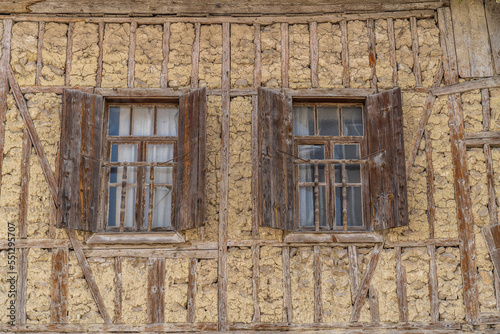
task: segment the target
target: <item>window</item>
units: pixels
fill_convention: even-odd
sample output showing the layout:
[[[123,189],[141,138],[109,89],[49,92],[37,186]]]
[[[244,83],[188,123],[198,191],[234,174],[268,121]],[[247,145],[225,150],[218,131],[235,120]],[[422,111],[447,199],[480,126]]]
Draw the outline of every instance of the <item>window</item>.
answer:
[[[301,232],[347,232],[381,230],[408,224],[406,185],[402,123],[401,92],[399,88],[368,96],[364,100],[344,103],[338,100],[311,98],[296,100],[286,93],[259,88],[258,144],[259,162],[257,189],[259,196],[259,225]]]
[[[59,174],[58,227],[94,232],[159,232],[183,230],[202,226],[204,221],[205,194],[206,92],[204,88],[182,95],[178,99],[141,101],[126,99],[104,100],[103,96],[70,90],[64,90],[61,130]]]

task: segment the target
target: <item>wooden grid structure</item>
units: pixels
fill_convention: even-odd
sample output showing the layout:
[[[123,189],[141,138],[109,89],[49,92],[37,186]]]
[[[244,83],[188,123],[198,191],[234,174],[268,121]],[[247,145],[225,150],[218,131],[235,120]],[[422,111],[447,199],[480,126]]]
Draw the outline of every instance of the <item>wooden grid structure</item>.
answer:
[[[461,250],[466,319],[471,324],[500,324],[500,314],[481,314],[478,310],[474,239],[466,159],[466,147],[483,147],[487,163],[487,177],[491,208],[495,208],[491,146],[500,144],[500,133],[489,130],[489,88],[500,87],[500,76],[458,83],[457,61],[454,54],[454,38],[451,29],[451,17],[449,8],[438,8],[437,13],[444,55],[442,63],[435,74],[433,88],[429,90],[420,87],[422,81],[419,63],[417,19],[434,17],[437,11],[429,10],[299,17],[123,18],[83,18],[15,16],[4,18],[3,54],[0,63],[0,170],[5,129],[6,99],[10,87],[26,126],[23,143],[20,229],[16,246],[19,250],[20,264],[17,326],[0,325],[0,330],[28,332],[130,331],[165,332],[194,331],[207,333],[221,331],[273,331],[292,330],[296,331],[346,329],[412,330],[430,332],[445,332],[462,328],[460,323],[440,321],[436,259],[436,247],[453,247]],[[429,239],[424,241],[387,243],[358,240],[353,243],[333,241],[317,243],[260,240],[257,213],[257,191],[253,192],[252,240],[228,240],[229,138],[230,98],[236,96],[252,96],[252,125],[257,117],[256,89],[261,84],[261,26],[281,22],[282,87],[292,94],[301,95],[305,91],[288,89],[289,48],[288,31],[290,23],[308,23],[310,28],[311,76],[312,88],[318,87],[318,54],[317,23],[322,22],[339,22],[342,33],[343,89],[317,90],[316,94],[326,96],[365,96],[377,90],[374,19],[387,19],[394,86],[398,83],[394,29],[394,19],[410,19],[417,88],[410,91],[429,93],[414,139],[406,170],[411,171],[422,137],[425,142],[427,170]],[[74,231],[67,230],[68,239],[27,239],[27,191],[29,183],[30,154],[33,147],[39,159],[53,197],[57,198],[56,176],[51,170],[27,108],[23,93],[61,93],[63,88],[70,86],[73,28],[74,23],[82,20],[99,24],[99,55],[96,87],[71,87],[85,91],[121,96],[178,96],[187,90],[167,88],[167,77],[170,25],[175,22],[193,22],[195,26],[195,41],[192,58],[191,88],[197,88],[201,24],[222,23],[223,48],[222,65],[222,89],[206,91],[209,95],[222,95],[222,116],[219,227],[218,242],[203,241],[162,247],[120,248],[113,246],[82,245]],[[434,236],[435,215],[433,166],[430,133],[425,130],[435,99],[442,94],[448,96],[459,231],[458,239],[441,239]],[[348,250],[352,305],[351,323],[323,323],[321,285],[321,247],[341,247]],[[249,247],[252,251],[252,296],[254,312],[252,322],[248,324],[229,323],[227,317],[227,252],[230,247]],[[26,307],[27,256],[31,248],[52,249],[51,325],[26,325]],[[135,33],[137,25],[163,24],[163,56],[160,90],[134,88]],[[404,249],[425,247],[429,255],[429,291],[431,323],[408,323],[408,303],[406,293],[406,273],[400,256]],[[262,323],[259,305],[260,249],[264,246],[282,247],[284,299],[282,323]],[[122,262],[124,257],[148,257],[148,320],[153,323],[133,326],[122,324]],[[104,24],[111,22],[131,22],[128,68],[128,89],[101,89]],[[314,253],[314,323],[297,324],[293,318],[290,270],[290,248],[312,246]],[[35,86],[19,87],[9,66],[12,23],[23,21],[39,22],[38,56]],[[74,251],[105,324],[67,324],[66,313],[68,294],[68,254]],[[231,24],[249,24],[255,27],[255,68],[253,89],[230,89],[230,34]],[[40,85],[44,25],[49,22],[68,23],[68,34],[65,87],[45,87]],[[165,258],[189,258],[188,308],[186,323],[163,323]],[[399,323],[381,323],[379,319],[377,293],[370,282],[383,249],[394,249],[396,256]],[[365,20],[367,25],[371,73],[370,90],[350,88],[347,23],[352,20]],[[218,323],[198,323],[195,316],[197,264],[200,259],[218,259]],[[92,257],[113,257],[116,283],[114,311],[106,308],[87,260]],[[483,133],[464,134],[460,93],[480,88],[483,98],[484,124]],[[372,247],[368,268],[359,282],[358,251],[360,247]],[[367,299],[370,304],[371,324],[358,323],[362,307]],[[496,212],[490,210],[491,225],[498,224]],[[257,153],[253,142],[252,153],[254,171]],[[55,220],[52,216],[50,237],[54,235]],[[8,249],[7,243],[1,240],[0,249]],[[500,284],[496,275],[497,298]],[[257,189],[256,180],[252,179],[253,189]],[[443,76],[445,85],[440,87]],[[258,130],[253,126],[252,135]]]

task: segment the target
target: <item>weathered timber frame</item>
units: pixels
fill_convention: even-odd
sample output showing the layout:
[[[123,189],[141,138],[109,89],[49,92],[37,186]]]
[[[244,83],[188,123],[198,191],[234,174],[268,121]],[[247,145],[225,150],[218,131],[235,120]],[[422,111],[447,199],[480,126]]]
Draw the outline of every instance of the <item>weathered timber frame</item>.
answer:
[[[366,96],[377,91],[376,61],[369,59],[373,75],[370,89],[350,89],[347,21],[365,20],[372,35],[373,20],[387,20],[394,85],[398,83],[394,29],[394,19],[410,19],[413,44],[418,43],[418,31],[415,26],[417,19],[434,17],[436,12],[434,8],[415,11],[351,14],[340,14],[282,17],[267,16],[257,17],[158,17],[131,18],[113,17],[44,17],[13,15],[5,17],[0,66],[0,166],[1,170],[7,95],[9,91],[9,83],[26,126],[23,148],[26,157],[23,161],[24,173],[22,189],[26,189],[29,179],[29,152],[33,146],[41,163],[53,197],[57,198],[56,177],[50,168],[23,97],[27,93],[60,93],[70,86],[72,47],[72,26],[79,21],[99,23],[99,56],[96,87],[70,87],[111,97],[154,97],[179,96],[187,90],[166,88],[169,47],[170,24],[177,22],[192,22],[196,24],[196,35],[193,62],[198,59],[200,26],[204,24],[223,23],[223,37],[222,89],[208,90],[206,94],[222,96],[222,128],[219,233],[219,242],[200,241],[189,244],[154,246],[143,245],[124,248],[114,245],[93,244],[82,245],[72,230],[68,232],[68,239],[25,239],[26,218],[24,212],[21,218],[21,233],[15,247],[20,250],[19,303],[18,323],[15,327],[0,326],[0,331],[45,332],[112,331],[126,332],[130,331],[165,332],[194,331],[207,333],[221,331],[255,331],[312,330],[325,333],[337,329],[394,331],[431,332],[446,332],[460,329],[462,324],[440,321],[439,313],[438,287],[435,250],[442,246],[460,248],[467,320],[471,324],[485,324],[500,323],[500,314],[481,314],[477,305],[474,252],[474,235],[472,231],[471,205],[467,198],[468,187],[467,165],[463,157],[466,147],[483,147],[486,155],[491,161],[491,145],[500,145],[500,134],[489,130],[486,125],[481,133],[465,134],[460,127],[461,105],[459,93],[479,88],[483,90],[484,99],[488,99],[488,88],[500,87],[499,75],[458,84],[457,68],[449,8],[439,8],[437,12],[444,52],[443,61],[434,78],[434,88],[429,91],[418,87],[409,91],[429,93],[418,129],[413,139],[410,158],[406,170],[410,174],[422,137],[425,141],[428,184],[428,215],[430,239],[425,241],[386,243],[376,240],[325,239],[321,242],[281,241],[259,239],[259,224],[254,210],[252,240],[228,240],[228,191],[230,98],[237,96],[251,96],[254,107],[252,117],[253,135],[255,130],[257,88],[261,82],[260,61],[260,26],[280,22],[282,37],[282,58],[283,88],[292,96],[311,94],[333,97]],[[123,256],[148,257],[152,272],[167,258],[190,258],[189,293],[189,315],[185,323],[122,325],[121,264]],[[290,247],[313,246],[315,254],[314,272],[315,282],[315,301],[321,301],[321,290],[317,290],[321,277],[317,254],[320,247],[348,247],[353,306],[352,323],[323,323],[321,308],[315,308],[314,323],[300,324],[293,321],[290,276]],[[50,21],[69,24],[65,85],[52,87],[40,86],[41,52],[38,56],[35,85],[19,88],[10,68],[10,42],[12,23],[24,21],[40,22],[39,50],[43,40],[43,25]],[[298,90],[288,89],[288,29],[290,24],[307,23],[311,28],[311,78],[313,89],[317,84],[316,25],[321,22],[339,22],[342,33],[343,88],[334,89]],[[449,95],[449,102],[455,176],[455,192],[464,199],[456,205],[460,233],[457,239],[434,238],[435,206],[433,196],[433,166],[430,133],[425,129],[435,98],[441,95]],[[234,324],[227,321],[227,251],[229,247],[250,247],[252,251],[253,300],[255,313],[251,324]],[[51,325],[26,324],[25,308],[28,252],[34,248],[51,249],[53,267]],[[371,315],[373,322],[368,325],[357,323],[360,309],[369,295],[370,309],[375,309],[377,292],[369,286],[380,252],[392,248],[397,254],[399,322],[394,324],[380,323],[375,310]],[[284,294],[283,323],[263,323],[260,316],[258,295],[260,250],[264,245],[282,248]],[[430,257],[429,268],[429,292],[431,307],[431,323],[408,323],[405,270],[400,255],[406,248],[425,247]],[[135,28],[141,24],[163,24],[163,55],[161,90],[134,88],[134,62]],[[104,24],[111,22],[131,22],[129,60],[128,89],[99,88],[102,77],[102,59]],[[71,251],[75,252],[105,324],[67,324],[63,312],[68,297],[66,276],[67,255]],[[230,24],[247,24],[255,26],[256,55],[253,87],[248,89],[234,89],[230,87]],[[218,323],[198,323],[193,311],[196,300],[196,263],[198,259],[218,259]],[[88,257],[111,257],[115,260],[116,294],[114,310],[106,310],[88,262]],[[369,268],[362,281],[358,282],[357,253],[359,247],[373,247]],[[157,304],[147,310],[151,322],[162,321],[161,310]],[[494,199],[493,174],[491,163],[487,167],[490,201]],[[191,75],[192,89],[198,85],[198,64],[194,62]],[[149,292],[162,288],[157,281],[151,282]],[[27,203],[27,191],[21,191],[21,203]],[[413,48],[414,60],[418,66],[418,48]],[[420,71],[414,71],[416,82],[421,83]],[[255,191],[253,198],[254,209],[259,209]],[[0,240],[0,249],[8,249],[7,242]],[[497,224],[496,216],[491,213],[491,225]],[[258,171],[258,165],[253,164],[254,176]],[[159,302],[151,296],[151,306]],[[253,158],[256,152],[253,141]],[[444,86],[440,86],[444,74]]]

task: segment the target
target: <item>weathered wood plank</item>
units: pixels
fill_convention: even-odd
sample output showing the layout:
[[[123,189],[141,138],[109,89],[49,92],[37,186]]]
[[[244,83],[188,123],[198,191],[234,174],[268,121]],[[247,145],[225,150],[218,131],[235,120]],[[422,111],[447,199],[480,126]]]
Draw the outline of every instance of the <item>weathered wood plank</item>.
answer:
[[[500,87],[500,76],[492,76],[492,77],[474,80],[449,85],[437,88],[432,88],[431,93],[438,96],[441,95],[445,95],[465,92],[470,90],[491,88]]]
[[[254,30],[255,34],[254,38],[255,50],[254,76],[254,88],[260,87],[261,83],[261,51],[262,53],[261,46],[261,28],[260,24],[255,23],[257,24],[254,24]]]
[[[432,144],[429,131],[425,131],[425,146],[427,165],[427,185],[428,189],[427,198],[427,205],[429,228],[429,238],[434,240],[435,220],[435,212],[436,210],[434,196],[434,170],[432,160]]]
[[[480,131],[482,132],[466,133],[464,135],[467,147],[482,147],[486,144],[491,145],[500,145],[500,131]]]
[[[229,23],[222,24],[223,35],[222,42],[223,40],[222,79],[222,116],[221,151],[220,188],[219,211],[218,248],[218,308],[218,318],[219,330],[224,330],[227,325],[227,249],[228,215],[229,168],[229,146],[230,106],[230,27]]]
[[[25,129],[23,135],[23,145],[22,149],[23,155],[21,165],[21,184],[19,214],[19,238],[27,238],[27,226],[28,204],[29,189],[30,167],[31,148],[32,146],[28,131],[29,130]]]
[[[284,243],[344,243],[348,244],[359,243],[373,243],[382,242],[383,238],[381,234],[371,232],[365,233],[351,233],[353,234],[345,233],[332,234],[326,233],[291,233],[286,235],[284,239]]]
[[[292,306],[291,289],[290,266],[290,247],[283,247],[282,250],[283,275],[283,285],[284,289],[283,298],[283,322],[287,323],[291,323],[293,320],[293,313]]]
[[[282,88],[289,88],[289,27],[288,23],[281,23],[281,67],[282,85],[281,83]]]
[[[464,2],[457,0],[451,0],[450,3],[453,22],[453,27],[458,64],[458,69],[461,77],[465,78],[476,77],[488,77],[493,75],[491,56],[491,52],[484,8],[484,4],[483,0],[471,0]]]
[[[113,323],[120,323],[122,320],[122,258],[118,256],[114,258],[114,267],[115,275],[114,280],[115,288],[114,311],[114,316]]]
[[[148,258],[148,323],[164,323],[164,288],[166,271],[165,270],[165,258]]]
[[[376,322],[375,323],[380,321],[380,313],[379,308],[378,295],[376,289],[371,285],[370,284],[369,293],[370,313],[372,321],[372,322]]]
[[[99,50],[98,61],[98,66],[96,76],[96,87],[101,87],[103,70],[103,49],[104,29],[104,22],[100,20],[99,25],[99,37],[98,46]]]
[[[0,184],[1,186],[2,175],[3,156],[5,135],[5,123],[7,108],[7,97],[9,90],[9,85],[7,75],[7,68],[10,63],[10,55],[11,45],[10,47],[12,32],[12,27],[13,23],[12,19],[4,19],[3,22],[4,31],[3,32],[1,48],[2,52],[0,60]],[[0,188],[0,194],[1,192],[1,187]]]
[[[187,318],[187,322],[191,323],[195,323],[195,317],[196,311],[195,307],[197,287],[197,267],[198,259],[192,258],[189,262],[188,288]]]
[[[143,257],[166,258],[184,258],[191,259],[189,258],[204,259],[217,259],[217,250],[182,250],[160,249],[129,249],[123,248],[121,249],[114,249],[111,253],[109,249],[85,249],[85,255],[88,257],[103,257],[103,258],[119,256],[124,257]]]
[[[68,248],[54,248],[52,252],[51,293],[51,305],[50,309],[51,319],[51,323],[66,323],[67,321],[68,288]]]
[[[129,42],[128,65],[128,69],[127,82],[128,88],[132,88],[134,87],[135,77],[135,59],[136,37],[137,21],[132,21],[130,25]]]
[[[39,158],[42,169],[46,180],[47,180],[52,197],[55,203],[57,203],[57,186],[53,172],[48,161],[32,120],[29,113],[26,102],[15,79],[11,66],[8,66],[7,73],[10,86],[19,110],[30,136],[31,141]]]
[[[162,70],[160,78],[160,85],[163,89],[164,88],[168,87],[168,64],[169,54],[170,26],[170,22],[167,22],[163,23],[163,30],[162,49],[163,57],[162,66]]]
[[[340,22],[341,34],[342,52],[341,54],[342,58],[343,74],[343,78],[342,82],[344,87],[346,88],[350,86],[349,67],[348,43],[348,38],[347,21],[344,20]]]
[[[259,215],[260,209],[259,207],[260,205],[259,197],[261,193],[259,187],[259,173],[260,169],[259,158],[259,137],[258,139],[259,131],[259,115],[258,96],[252,96],[252,131],[252,143],[251,141],[252,148],[252,196],[252,239],[259,239],[260,213]],[[257,77],[254,81],[254,84],[257,84]],[[258,81],[260,84],[260,75]]]
[[[359,279],[358,272],[359,274],[358,265],[357,246],[352,245],[348,246],[349,269],[350,282],[351,294],[351,300],[354,304],[357,293],[359,285]]]
[[[359,319],[362,307],[365,301],[367,295],[371,280],[375,271],[380,255],[380,253],[384,246],[383,243],[379,243],[373,248],[369,262],[357,293],[353,307],[350,322],[357,322]]]
[[[453,26],[451,18],[451,13],[449,8],[439,8],[438,11],[438,24],[440,32],[440,41],[443,52],[443,57],[444,79],[445,85],[450,85],[458,83],[458,75],[457,62],[455,48],[455,43],[453,33]],[[434,92],[431,92],[435,95],[438,95]]]
[[[44,333],[86,333],[88,332],[101,333],[158,333],[156,332],[167,333],[194,332],[198,332],[206,334],[213,334],[218,333],[217,328],[217,324],[213,323],[197,323],[193,324],[185,323],[170,323],[166,324],[140,324],[136,325],[126,324],[45,324],[41,325],[37,324],[30,324],[13,326],[5,324],[0,324],[0,332],[5,333],[19,332]]]
[[[459,246],[459,239],[449,238],[451,239],[431,239],[419,241],[404,241],[389,243],[390,242],[385,243],[385,248],[391,248],[402,247],[406,248],[413,247],[425,247],[431,245],[438,247],[454,247]]]
[[[70,79],[71,69],[72,55],[73,33],[75,23],[74,22],[70,22],[68,26],[67,37],[66,59],[65,74],[65,86],[70,86]]]
[[[411,17],[410,20],[410,25],[412,41],[413,63],[413,70],[416,82],[416,87],[421,87],[422,85],[422,78],[419,59],[419,43],[418,36],[417,21],[415,17]]]
[[[437,270],[436,261],[435,246],[427,245],[427,251],[429,255],[430,259],[429,268],[428,278],[429,282],[429,291],[430,307],[431,321],[435,322],[439,321],[439,306],[438,289],[438,285]]]
[[[372,19],[368,19],[367,22],[368,42],[369,62],[371,71],[370,78],[370,87],[376,89],[377,89],[376,63],[376,51],[375,28],[375,21]]]
[[[311,77],[311,84],[313,88],[318,88],[318,73],[319,51],[318,39],[317,28],[317,22],[312,22],[309,25],[310,41],[310,45]]]
[[[314,322],[318,323],[322,323],[322,307],[321,284],[321,265],[320,250],[320,246],[314,246],[313,249],[314,256],[313,259],[313,265],[314,271],[313,269],[314,283]]]
[[[388,18],[387,21],[388,37],[389,41],[390,59],[391,65],[393,69],[393,85],[395,88],[398,84],[398,73],[396,55],[396,45],[395,41],[394,22],[393,18]]]
[[[406,277],[406,269],[403,267],[401,258],[402,254],[402,250],[400,246],[395,248],[396,256],[396,263],[397,285],[398,304],[399,310],[399,322],[408,322],[408,306],[407,297],[406,282],[407,284]]]
[[[200,35],[201,25],[199,22],[195,23],[195,37],[192,54],[192,61],[191,84],[191,88],[193,89],[197,89],[198,87],[199,68],[200,46]]]
[[[19,248],[18,263],[17,291],[16,300],[16,325],[24,325],[26,322],[26,306],[27,286],[28,264],[28,258],[29,248]]]
[[[39,24],[38,37],[37,56],[36,69],[35,81],[35,85],[38,86],[40,85],[40,79],[42,67],[43,66],[42,61],[42,52],[44,36],[45,26],[45,22],[40,22]]]
[[[498,33],[500,30],[500,7],[496,0],[485,0],[485,11],[487,23],[489,34],[490,43],[491,43],[492,54],[497,75],[500,75],[500,34]]]
[[[106,324],[110,324],[111,320],[98,287],[95,280],[91,269],[82,248],[81,242],[79,240],[75,231],[70,229],[65,229],[73,247],[76,256],[88,285],[91,293],[97,305],[99,311],[103,319]]]
[[[261,316],[259,304],[259,299],[258,294],[259,296],[260,268],[260,248],[257,244],[251,247],[252,251],[252,297],[254,308],[254,314],[252,319],[252,323],[253,322],[257,323],[261,321]]]

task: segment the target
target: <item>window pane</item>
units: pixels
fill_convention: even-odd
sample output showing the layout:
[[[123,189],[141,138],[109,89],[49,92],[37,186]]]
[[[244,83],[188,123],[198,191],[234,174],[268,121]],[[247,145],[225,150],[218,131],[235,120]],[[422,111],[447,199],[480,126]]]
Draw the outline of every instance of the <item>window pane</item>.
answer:
[[[302,106],[294,106],[294,131],[295,135],[305,136],[310,135],[315,135],[314,114],[314,107]]]
[[[361,191],[361,187],[346,187],[347,193],[346,199],[347,203],[347,226],[363,226],[362,217],[362,212]]]
[[[334,148],[334,159],[359,159],[360,155],[359,154],[359,145],[355,144],[347,144],[345,145],[335,145]]]
[[[302,182],[314,182],[314,165],[312,164],[300,164],[299,167],[299,181]]]
[[[342,107],[342,112],[343,136],[363,136],[362,107]]]
[[[314,187],[299,187],[299,200],[300,222],[300,226],[305,227],[310,227],[315,225],[314,222]]]
[[[129,187],[128,186],[126,195],[125,212],[125,227],[134,227],[135,217],[135,204],[136,200],[135,195],[135,187]]]
[[[132,136],[152,136],[154,127],[154,107],[134,107],[133,110],[132,123],[133,121],[132,128]]]
[[[109,187],[109,197],[108,204],[109,202],[108,217],[108,226],[113,227],[119,225],[119,218],[117,217],[117,213],[119,210],[117,211],[117,198],[116,194],[117,192],[117,188],[115,187]]]
[[[154,193],[154,197],[153,201],[154,205],[153,210],[153,227],[169,227],[171,224],[171,190],[165,187],[156,187]]]
[[[111,148],[111,162],[136,162],[137,160],[137,145],[133,144],[113,144]]]
[[[327,222],[326,213],[326,187],[324,186],[320,186],[318,190],[319,204],[319,225],[322,226],[326,226],[326,220]]]
[[[318,135],[323,136],[339,136],[339,124],[338,107],[318,107]]]
[[[343,210],[343,204],[342,187],[337,187],[335,188],[336,200],[336,204],[335,202],[336,208],[336,226],[343,226],[342,212]]]
[[[130,107],[126,106],[111,106],[109,111],[108,130],[108,134],[111,136],[126,136],[130,135]]]
[[[157,136],[177,136],[178,112],[177,108],[170,107],[168,108],[157,108]]]
[[[147,145],[147,162],[167,162],[173,159],[173,144],[169,144],[165,145]],[[154,167],[155,175],[154,173],[155,183],[165,183],[172,184],[172,167]],[[150,175],[149,169],[146,177],[149,182]]]
[[[300,158],[308,160],[309,159],[324,159],[325,154],[324,153],[324,145],[299,145],[298,148],[298,154]]]
[[[335,183],[337,184],[341,184],[342,182],[342,165],[338,164],[336,164],[335,167]]]
[[[345,168],[346,168],[346,182],[349,183],[361,183],[360,166],[361,165],[355,164],[356,165],[348,164],[347,164]]]
[[[318,181],[321,182],[325,182],[325,165],[323,164],[318,164]]]

